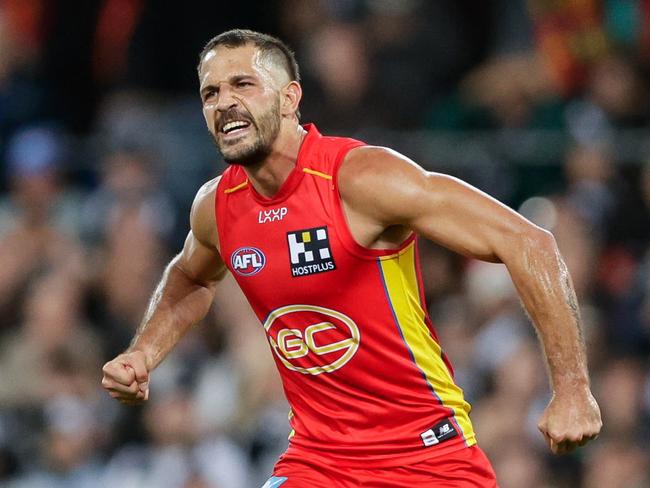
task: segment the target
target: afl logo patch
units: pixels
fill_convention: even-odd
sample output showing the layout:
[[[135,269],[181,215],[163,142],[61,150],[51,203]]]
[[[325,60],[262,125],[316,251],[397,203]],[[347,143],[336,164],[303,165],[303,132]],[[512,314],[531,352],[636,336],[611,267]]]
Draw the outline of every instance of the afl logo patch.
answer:
[[[256,274],[262,270],[266,263],[266,258],[263,252],[257,248],[251,247],[242,247],[233,252],[231,256],[231,267],[236,273],[242,276],[251,276]]]

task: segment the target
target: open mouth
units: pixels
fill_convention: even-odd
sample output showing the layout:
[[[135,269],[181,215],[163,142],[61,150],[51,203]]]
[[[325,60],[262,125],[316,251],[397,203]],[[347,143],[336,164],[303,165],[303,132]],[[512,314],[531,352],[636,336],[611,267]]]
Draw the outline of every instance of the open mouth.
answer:
[[[223,134],[229,136],[234,136],[243,133],[251,126],[250,122],[243,120],[236,120],[225,123],[222,127],[220,131]]]

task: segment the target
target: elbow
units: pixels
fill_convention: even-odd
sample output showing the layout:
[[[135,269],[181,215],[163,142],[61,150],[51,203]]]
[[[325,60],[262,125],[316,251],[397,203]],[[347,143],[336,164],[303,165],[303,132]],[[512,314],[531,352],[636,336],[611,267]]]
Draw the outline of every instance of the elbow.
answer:
[[[523,229],[519,229],[510,233],[507,245],[503,247],[504,251],[499,254],[500,260],[506,265],[520,261],[528,264],[532,260],[536,261],[543,256],[556,256],[559,252],[554,235],[550,232],[535,225],[529,224]]]
[[[555,266],[558,260],[559,252],[555,238],[552,233],[536,226],[526,232],[518,258],[519,264],[523,266],[529,272],[535,272],[536,275],[542,268],[547,270]]]
[[[556,254],[558,248],[557,243],[554,236],[551,232],[536,226],[528,231],[528,236],[527,237],[529,241],[534,247],[552,254]]]
[[[185,282],[189,286],[204,288],[212,290],[216,284],[201,279],[191,272],[191,270],[187,268],[181,260],[178,254],[170,263],[168,267],[167,273],[177,279]]]

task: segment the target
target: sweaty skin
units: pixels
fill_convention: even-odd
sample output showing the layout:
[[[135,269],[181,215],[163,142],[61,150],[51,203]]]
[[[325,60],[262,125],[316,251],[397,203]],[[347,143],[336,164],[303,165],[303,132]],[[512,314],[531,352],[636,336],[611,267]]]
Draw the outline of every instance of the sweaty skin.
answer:
[[[537,330],[547,361],[553,396],[539,422],[539,428],[554,453],[568,452],[596,437],[602,425],[598,405],[591,394],[577,304],[570,277],[552,236],[489,196],[455,178],[425,171],[407,158],[389,149],[377,147],[361,147],[348,152],[338,174],[340,192],[349,228],[357,243],[370,248],[397,248],[410,233],[414,232],[466,256],[506,265],[523,303]],[[250,182],[258,192],[268,197],[273,196],[293,169],[304,134],[296,115],[302,92],[299,84],[288,79],[286,72],[251,45],[236,48],[217,47],[204,58],[199,73],[203,111],[207,126],[222,152],[244,154],[262,138],[264,114],[276,103],[279,131],[264,161],[244,167]],[[198,192],[191,211],[191,228],[182,251],[168,266],[129,349],[105,365],[102,384],[113,397],[127,404],[140,404],[148,398],[149,374],[166,356],[189,328],[206,314],[214,297],[216,284],[225,276],[226,269],[220,255],[214,211],[214,195],[218,178],[205,184]],[[240,136],[228,139],[218,132],[223,115],[234,111],[252,117],[254,124]]]

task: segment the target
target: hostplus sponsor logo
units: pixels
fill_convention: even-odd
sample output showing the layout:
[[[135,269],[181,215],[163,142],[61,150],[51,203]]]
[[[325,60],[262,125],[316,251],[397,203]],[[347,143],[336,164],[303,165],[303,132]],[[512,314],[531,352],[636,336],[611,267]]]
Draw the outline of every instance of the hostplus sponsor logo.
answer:
[[[297,277],[335,270],[336,268],[330,246],[327,227],[320,227],[302,230],[287,232],[287,238],[289,249],[291,272],[293,277]]]
[[[233,252],[231,256],[231,266],[236,273],[242,276],[251,276],[260,272],[264,267],[266,263],[266,258],[264,254],[260,249],[253,247],[242,247]]]
[[[260,210],[258,216],[258,223],[262,224],[271,222],[280,221],[287,215],[288,211],[287,207],[281,207],[276,209]]]

